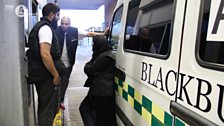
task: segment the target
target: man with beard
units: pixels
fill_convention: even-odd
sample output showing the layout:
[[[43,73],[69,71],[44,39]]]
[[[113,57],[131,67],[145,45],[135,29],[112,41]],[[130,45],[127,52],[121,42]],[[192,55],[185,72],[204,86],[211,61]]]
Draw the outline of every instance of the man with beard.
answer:
[[[59,19],[60,12],[60,8],[56,5],[51,3],[47,3],[43,8],[42,12],[43,18],[34,26],[29,35],[29,41],[28,43],[29,49],[27,52],[28,61],[28,65],[29,81],[35,84],[38,97],[38,118],[39,126],[52,126],[53,124],[54,118],[57,112],[58,107],[58,103],[59,93],[58,87],[60,83],[60,77],[66,69],[60,59],[61,54],[59,45],[57,37],[55,33],[57,28],[57,22]]]

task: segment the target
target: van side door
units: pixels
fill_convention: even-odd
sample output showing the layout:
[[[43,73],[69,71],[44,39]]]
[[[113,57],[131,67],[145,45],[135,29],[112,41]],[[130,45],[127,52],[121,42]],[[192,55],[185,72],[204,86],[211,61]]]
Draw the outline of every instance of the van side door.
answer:
[[[186,7],[186,13],[181,46],[180,61],[179,66],[180,72],[178,76],[178,92],[175,98],[175,102],[171,102],[171,111],[174,115],[183,120],[187,123],[191,125],[224,125],[224,106],[223,102],[224,90],[224,54],[224,42],[223,32],[224,34],[223,11],[224,4],[223,0],[188,0]]]

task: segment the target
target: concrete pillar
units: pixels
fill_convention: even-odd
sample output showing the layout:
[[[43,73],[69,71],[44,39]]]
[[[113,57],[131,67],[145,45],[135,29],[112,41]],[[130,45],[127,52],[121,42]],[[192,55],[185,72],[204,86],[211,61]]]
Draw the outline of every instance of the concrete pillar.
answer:
[[[1,19],[0,28],[1,26],[0,33],[0,60],[1,58],[0,65],[0,104],[0,126],[28,126],[28,110],[27,86],[25,76],[26,72],[25,71],[25,63],[24,58],[25,54],[24,31],[24,21],[23,17],[20,17],[23,12],[23,6],[18,6],[23,4],[23,0],[0,0],[0,15]]]

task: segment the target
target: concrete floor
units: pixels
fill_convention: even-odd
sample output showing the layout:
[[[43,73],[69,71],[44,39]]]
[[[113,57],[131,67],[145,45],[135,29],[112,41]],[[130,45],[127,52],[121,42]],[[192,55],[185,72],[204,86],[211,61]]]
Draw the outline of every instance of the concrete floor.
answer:
[[[84,73],[83,70],[83,68],[86,62],[90,60],[92,55],[92,51],[91,44],[88,44],[84,45],[78,46],[77,50],[75,66],[73,67],[73,71],[72,71],[69,84],[65,97],[65,106],[66,108],[64,112],[64,122],[65,126],[84,126],[79,112],[79,107],[81,102],[86,95],[88,91],[88,88],[83,87],[85,81],[87,77]]]

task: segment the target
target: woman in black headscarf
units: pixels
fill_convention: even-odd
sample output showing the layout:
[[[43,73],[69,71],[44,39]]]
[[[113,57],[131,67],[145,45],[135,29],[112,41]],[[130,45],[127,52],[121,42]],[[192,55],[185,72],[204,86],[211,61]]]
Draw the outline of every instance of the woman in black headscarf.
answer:
[[[96,36],[94,37],[93,38],[93,46],[92,50],[93,52],[92,59],[88,62],[85,64],[84,71],[87,74],[88,78],[86,82],[86,83],[90,88],[88,94],[81,104],[80,108],[80,112],[85,126],[95,126],[93,125],[100,126],[116,126],[115,113],[115,105],[114,90],[115,92],[114,85],[114,79],[115,63],[115,59],[113,54],[112,53],[112,48],[107,41],[107,39],[103,36]]]

